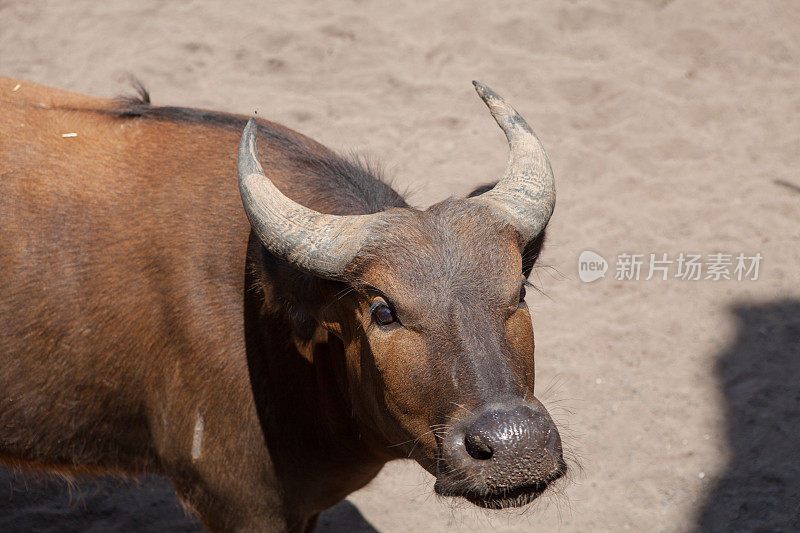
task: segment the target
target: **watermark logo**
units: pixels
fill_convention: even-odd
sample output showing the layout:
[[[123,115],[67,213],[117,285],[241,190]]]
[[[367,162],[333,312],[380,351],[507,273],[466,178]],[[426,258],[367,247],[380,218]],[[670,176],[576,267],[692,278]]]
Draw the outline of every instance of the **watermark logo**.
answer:
[[[759,279],[759,270],[763,257],[760,253],[749,255],[742,253],[714,253],[710,254],[688,253],[681,253],[671,256],[666,253],[621,253],[617,256],[614,268],[614,279],[618,281],[640,281],[678,279],[686,281],[708,280],[713,281],[728,280],[745,281],[755,281]],[[587,250],[579,254],[578,263],[579,278],[584,282],[592,282],[604,277],[609,266],[605,259],[597,253]]]
[[[586,250],[580,253],[578,260],[578,273],[581,281],[589,283],[604,277],[608,269],[608,262],[600,255],[590,250]]]

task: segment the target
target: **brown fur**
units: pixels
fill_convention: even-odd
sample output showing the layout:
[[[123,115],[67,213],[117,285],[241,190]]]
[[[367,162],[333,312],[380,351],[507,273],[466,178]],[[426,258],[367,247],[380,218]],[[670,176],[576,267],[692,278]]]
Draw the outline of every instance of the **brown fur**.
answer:
[[[519,285],[541,247],[541,239],[524,252],[515,232],[478,207],[452,199],[423,212],[407,208],[403,199],[364,168],[281,126],[261,121],[259,139],[263,170],[284,193],[313,209],[338,214],[393,210],[396,214],[351,266],[348,283],[326,281],[301,273],[271,256],[250,232],[236,184],[236,153],[244,118],[177,108],[151,108],[145,97],[122,104],[0,78],[0,460],[13,466],[35,465],[61,471],[124,473],[160,472],[171,476],[178,493],[212,531],[312,529],[318,513],[370,481],[386,461],[411,455],[435,475],[439,435],[430,428],[460,417],[460,411],[503,398],[533,396],[533,337],[527,308],[518,304]],[[368,309],[378,295],[391,299],[404,328],[386,330],[371,322]],[[201,456],[192,458],[193,432],[199,412],[206,421]]]

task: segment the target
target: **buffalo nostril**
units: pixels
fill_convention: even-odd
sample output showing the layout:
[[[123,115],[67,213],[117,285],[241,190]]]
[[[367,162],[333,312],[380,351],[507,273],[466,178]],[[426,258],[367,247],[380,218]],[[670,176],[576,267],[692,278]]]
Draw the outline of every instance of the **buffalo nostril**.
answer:
[[[468,453],[471,457],[477,460],[489,460],[493,455],[494,451],[490,445],[479,435],[475,434],[467,434],[465,437],[465,446]]]

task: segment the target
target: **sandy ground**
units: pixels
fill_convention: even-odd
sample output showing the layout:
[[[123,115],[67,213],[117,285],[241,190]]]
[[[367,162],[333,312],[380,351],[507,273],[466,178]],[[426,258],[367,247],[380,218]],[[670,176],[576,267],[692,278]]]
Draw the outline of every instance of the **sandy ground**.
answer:
[[[536,321],[538,393],[563,425],[566,445],[580,457],[583,469],[562,491],[522,512],[488,513],[435,498],[430,477],[414,463],[391,463],[374,482],[322,516],[320,531],[681,531],[800,530],[800,172],[800,3],[667,1],[482,2],[362,1],[292,2],[0,1],[0,74],[110,97],[126,91],[128,72],[144,80],[156,103],[207,107],[270,117],[340,150],[356,149],[382,160],[401,188],[410,188],[412,202],[424,206],[500,175],[505,165],[505,141],[469,85],[472,79],[484,80],[512,101],[536,129],[549,152],[556,174],[559,198],[542,264],[532,277],[546,295],[529,295]],[[195,531],[199,525],[184,515],[166,480],[83,482],[73,486],[2,472],[0,476],[0,531]],[[659,279],[632,281],[614,280],[619,253],[651,254],[763,254],[758,281],[689,280]],[[577,256],[589,248],[611,262],[605,278],[590,284],[578,279]]]

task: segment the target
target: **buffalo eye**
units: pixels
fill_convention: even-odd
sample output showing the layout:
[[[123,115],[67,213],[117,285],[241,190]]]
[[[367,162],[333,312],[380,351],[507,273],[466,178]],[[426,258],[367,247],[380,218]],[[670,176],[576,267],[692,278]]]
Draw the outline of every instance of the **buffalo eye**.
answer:
[[[397,319],[392,309],[388,305],[381,303],[374,305],[373,312],[373,316],[376,322],[381,325],[384,326],[394,323]]]
[[[523,285],[520,287],[519,298],[520,303],[523,302],[526,296],[526,289],[524,285]]]

